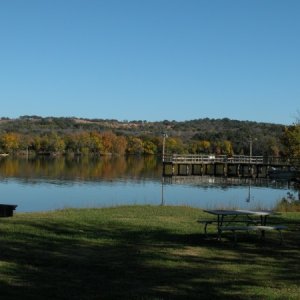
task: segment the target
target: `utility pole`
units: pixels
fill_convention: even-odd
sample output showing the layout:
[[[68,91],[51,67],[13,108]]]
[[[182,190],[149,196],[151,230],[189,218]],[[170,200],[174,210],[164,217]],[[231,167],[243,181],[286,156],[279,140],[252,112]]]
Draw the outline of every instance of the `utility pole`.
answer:
[[[162,180],[161,197],[161,205],[164,205],[164,175],[165,169],[163,168],[165,168],[164,164],[165,158],[165,146],[166,138],[169,136],[165,133],[163,133],[163,137],[162,154],[163,171]]]
[[[250,147],[249,151],[250,163],[252,160],[252,147],[253,141],[251,135],[249,139]]]
[[[165,159],[165,146],[166,138],[169,136],[165,133],[163,133],[163,141],[162,156],[162,160],[164,163]]]

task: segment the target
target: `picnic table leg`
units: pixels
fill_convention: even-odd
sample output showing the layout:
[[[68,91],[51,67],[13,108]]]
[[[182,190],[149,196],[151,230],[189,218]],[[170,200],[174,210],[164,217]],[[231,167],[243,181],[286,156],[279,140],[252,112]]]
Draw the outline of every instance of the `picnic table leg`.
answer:
[[[207,236],[207,228],[208,222],[206,222],[204,227],[204,231],[206,238]]]
[[[221,227],[223,223],[223,216],[224,218],[223,214],[220,219],[220,215],[218,215],[217,219],[218,235],[217,239],[220,240],[221,240],[221,231],[222,233]]]
[[[266,226],[267,220],[267,216],[261,216],[261,224],[262,226]],[[261,239],[264,239],[265,235],[265,230],[261,230]]]
[[[282,245],[284,241],[283,240],[283,236],[281,230],[278,230],[280,238],[280,245]]]

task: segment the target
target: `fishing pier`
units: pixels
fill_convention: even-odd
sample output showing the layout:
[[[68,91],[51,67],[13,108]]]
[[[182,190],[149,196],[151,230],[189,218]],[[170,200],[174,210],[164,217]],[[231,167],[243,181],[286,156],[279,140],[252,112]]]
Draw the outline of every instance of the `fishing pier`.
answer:
[[[244,177],[263,178],[268,177],[269,171],[273,169],[287,171],[287,172],[293,167],[293,162],[276,157],[251,156],[237,155],[230,156],[224,155],[185,155],[174,154],[170,155],[163,155],[163,176],[200,176],[204,175],[219,176],[231,176]]]

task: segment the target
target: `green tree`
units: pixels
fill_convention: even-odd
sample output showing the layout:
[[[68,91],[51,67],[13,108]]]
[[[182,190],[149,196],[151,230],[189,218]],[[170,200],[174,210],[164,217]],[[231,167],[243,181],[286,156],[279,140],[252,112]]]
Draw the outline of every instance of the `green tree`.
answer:
[[[213,152],[217,155],[221,155],[222,153],[222,142],[218,141],[216,142],[214,142],[213,147]]]
[[[276,157],[280,156],[281,149],[280,144],[274,137],[269,137],[265,140],[265,144],[266,150],[264,154],[267,155],[275,156]]]
[[[40,151],[43,152],[47,152],[51,150],[49,150],[50,148],[50,144],[49,137],[48,135],[44,135],[40,137]]]
[[[284,146],[284,154],[289,157],[295,157],[299,158],[300,156],[300,124],[294,124],[296,125],[289,126],[285,128],[281,139]]]
[[[211,152],[210,147],[211,149],[211,143],[209,141],[205,140],[202,140],[198,141],[194,141],[190,146],[190,152],[194,154],[201,154],[205,153],[207,154]]]
[[[90,133],[89,142],[89,147],[93,154],[99,154],[103,151],[103,147],[101,135],[97,132],[92,132]]]
[[[88,132],[83,132],[76,134],[75,138],[76,152],[76,153],[87,154],[90,152],[90,133]]]
[[[230,141],[226,140],[225,139],[222,143],[222,154],[226,155],[230,155],[230,156],[234,154],[232,145]]]
[[[41,137],[38,135],[37,135],[33,137],[33,145],[32,143],[33,150],[37,152],[41,151]]]
[[[57,133],[53,132],[48,137],[49,145],[47,150],[51,152],[63,152],[65,149],[65,143],[64,141]]]
[[[129,137],[128,140],[127,149],[127,153],[130,154],[142,154],[144,150],[143,143],[141,139],[137,137]]]
[[[157,147],[154,143],[149,140],[145,141],[144,141],[143,145],[144,149],[144,154],[151,155],[156,154],[157,152]]]
[[[166,139],[165,152],[168,153],[178,153],[180,154],[185,152],[185,149],[182,140],[179,138],[174,138],[170,137]]]
[[[33,148],[34,141],[34,137],[31,135],[26,134],[26,136],[24,133],[22,136],[21,134],[20,141],[20,149],[26,150],[29,149],[27,150],[32,150]]]

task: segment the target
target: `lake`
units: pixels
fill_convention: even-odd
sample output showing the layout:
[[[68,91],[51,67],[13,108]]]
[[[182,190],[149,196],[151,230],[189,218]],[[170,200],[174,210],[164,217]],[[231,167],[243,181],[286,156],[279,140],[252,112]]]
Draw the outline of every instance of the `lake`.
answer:
[[[76,208],[107,207],[121,205],[147,204],[152,205],[182,205],[203,208],[213,208],[272,209],[282,197],[286,197],[289,191],[297,197],[298,192],[286,182],[279,182],[262,179],[252,180],[248,179],[201,176],[185,177],[162,178],[162,168],[160,160],[155,157],[105,157],[96,159],[82,158],[67,158],[63,157],[57,158],[41,157],[37,159],[15,158],[0,158],[0,203],[19,205],[16,212],[46,211],[71,207]]]

